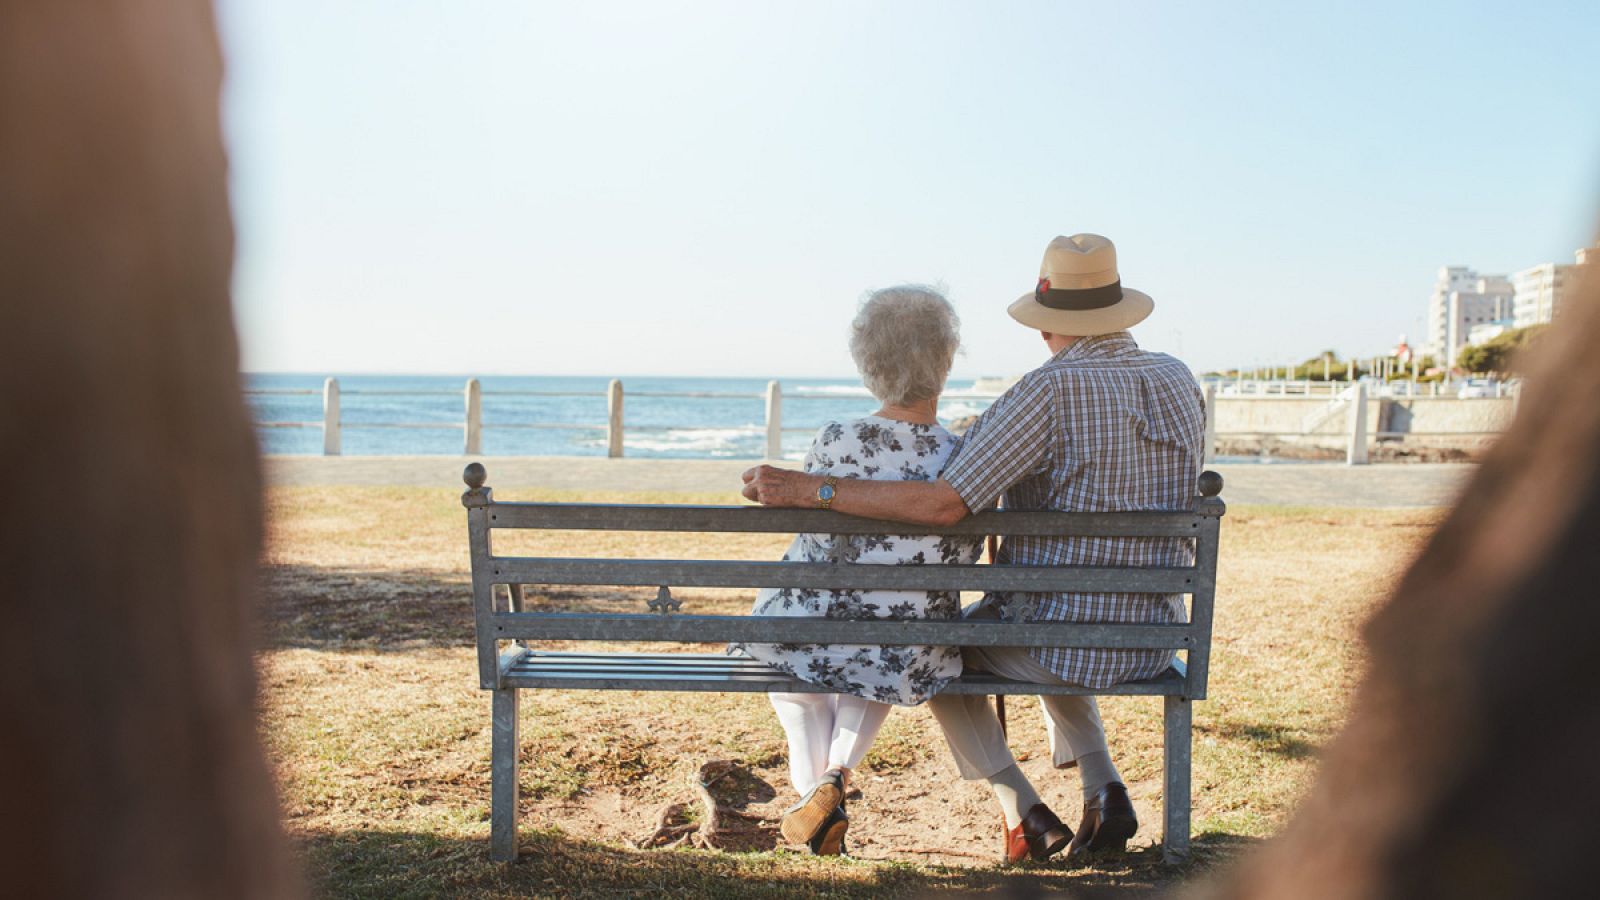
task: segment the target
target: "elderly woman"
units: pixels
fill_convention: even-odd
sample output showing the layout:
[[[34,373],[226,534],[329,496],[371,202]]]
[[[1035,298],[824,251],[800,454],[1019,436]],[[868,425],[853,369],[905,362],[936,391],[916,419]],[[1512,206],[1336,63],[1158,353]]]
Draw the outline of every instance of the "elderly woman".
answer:
[[[840,693],[774,693],[769,696],[788,738],[791,780],[802,799],[782,816],[783,837],[823,855],[841,854],[848,821],[843,802],[853,771],[862,760],[893,705],[919,705],[962,671],[960,648],[928,646],[745,644],[733,648],[797,677]],[[917,285],[878,290],[863,302],[852,326],[850,349],[865,385],[882,405],[874,414],[848,422],[829,422],[820,429],[803,463],[806,472],[829,476],[881,480],[931,480],[937,478],[958,443],[937,421],[937,402],[959,344],[959,322],[949,302],[937,292]],[[753,607],[753,615],[867,619],[960,618],[960,597],[954,592],[783,589],[761,590]],[[982,539],[896,536],[799,534],[784,556],[787,561],[830,562],[839,543],[844,561],[886,565],[975,562]],[[826,508],[831,500],[832,477],[819,493],[818,505]]]

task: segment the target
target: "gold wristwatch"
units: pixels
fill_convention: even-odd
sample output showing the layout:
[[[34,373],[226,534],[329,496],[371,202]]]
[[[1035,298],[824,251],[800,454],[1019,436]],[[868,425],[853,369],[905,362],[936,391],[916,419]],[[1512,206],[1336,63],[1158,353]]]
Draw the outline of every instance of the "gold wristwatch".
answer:
[[[831,474],[824,478],[824,482],[817,490],[817,498],[819,509],[830,509],[832,502],[836,495],[836,485],[839,479]]]

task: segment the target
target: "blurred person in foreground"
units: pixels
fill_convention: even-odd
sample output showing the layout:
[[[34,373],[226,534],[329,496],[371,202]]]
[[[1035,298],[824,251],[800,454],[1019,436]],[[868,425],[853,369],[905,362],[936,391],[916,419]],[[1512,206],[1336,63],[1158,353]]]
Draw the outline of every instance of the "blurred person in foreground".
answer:
[[[788,737],[791,779],[802,800],[783,815],[780,830],[787,840],[825,856],[842,854],[849,820],[843,803],[852,773],[864,757],[893,705],[910,706],[922,703],[963,670],[960,648],[946,646],[819,644],[735,644],[733,649],[835,693],[771,693],[770,700]],[[814,502],[826,509],[840,480],[929,483],[941,474],[958,440],[937,421],[937,403],[959,344],[959,322],[949,302],[932,288],[903,286],[873,292],[863,303],[852,325],[850,349],[865,384],[882,406],[872,415],[850,421],[824,423],[804,460],[804,471],[819,481]],[[958,619],[961,613],[958,591],[780,589],[760,591],[752,614],[843,619]],[[785,561],[828,562],[833,560],[882,565],[974,563],[983,539],[930,536],[798,534],[784,556]]]
[[[1205,404],[1189,367],[1171,356],[1141,350],[1127,331],[1154,309],[1149,295],[1122,287],[1113,243],[1100,235],[1079,234],[1050,241],[1035,289],[1009,305],[1011,318],[1040,334],[1053,355],[1002,395],[967,431],[954,458],[934,480],[894,483],[847,477],[834,483],[817,474],[761,465],[744,472],[744,496],[765,505],[795,507],[824,505],[852,515],[946,526],[1003,501],[1009,509],[1098,512],[1187,509],[1191,506],[1202,459]],[[963,779],[987,781],[1002,810],[1005,861],[1042,860],[1070,845],[1072,855],[1123,847],[1138,828],[1135,812],[1110,753],[1093,696],[1046,696],[1042,700],[1055,766],[1079,768],[1085,807],[1076,837],[1046,805],[1015,763],[994,708],[981,696],[937,695],[930,700]],[[1043,684],[1071,683],[1094,690],[1160,675],[1175,659],[1169,650],[1090,648],[968,648],[963,651],[967,668]],[[1076,592],[1016,595],[990,593],[968,615],[994,619],[1001,609],[1022,609],[1022,621],[1163,624],[1185,621],[1182,595]],[[995,562],[1012,565],[1181,566],[1193,564],[1193,543],[1171,537],[1007,537]]]

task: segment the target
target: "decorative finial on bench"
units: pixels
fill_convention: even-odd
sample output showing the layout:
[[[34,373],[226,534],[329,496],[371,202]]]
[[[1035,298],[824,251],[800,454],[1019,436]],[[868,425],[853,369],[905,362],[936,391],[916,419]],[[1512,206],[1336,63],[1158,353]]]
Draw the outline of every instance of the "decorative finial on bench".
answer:
[[[657,597],[647,602],[648,607],[653,611],[664,616],[681,609],[682,602],[673,598],[668,586],[663,585],[659,587]]]
[[[471,462],[465,468],[463,474],[463,481],[469,488],[462,496],[462,505],[468,509],[488,506],[492,501],[491,489],[484,486],[486,482],[487,475],[485,467],[480,462]]]
[[[1200,515],[1210,517],[1221,517],[1225,511],[1225,504],[1219,496],[1225,481],[1220,473],[1207,469],[1200,474],[1197,484],[1200,497],[1194,510]]]

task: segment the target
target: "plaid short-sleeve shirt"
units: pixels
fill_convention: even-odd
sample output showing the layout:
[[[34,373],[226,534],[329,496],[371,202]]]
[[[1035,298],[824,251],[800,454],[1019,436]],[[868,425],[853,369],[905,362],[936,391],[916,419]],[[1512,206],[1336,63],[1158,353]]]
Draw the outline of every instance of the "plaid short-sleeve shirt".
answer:
[[[1199,387],[1188,367],[1171,356],[1141,350],[1127,332],[1082,338],[1021,379],[974,422],[942,475],[972,512],[992,507],[1002,496],[1008,509],[1080,511],[1137,511],[1191,509],[1202,458],[1205,407]],[[1168,566],[1193,565],[1194,549],[1190,538],[1012,537],[1002,542],[998,562],[1019,565]],[[1182,596],[1144,593],[1058,593],[984,597],[985,604],[1022,600],[1031,607],[1027,621],[1165,624],[1185,620]],[[1095,688],[1152,677],[1169,667],[1174,653],[1165,650],[1044,648],[1031,651],[1035,659],[1067,681]]]

